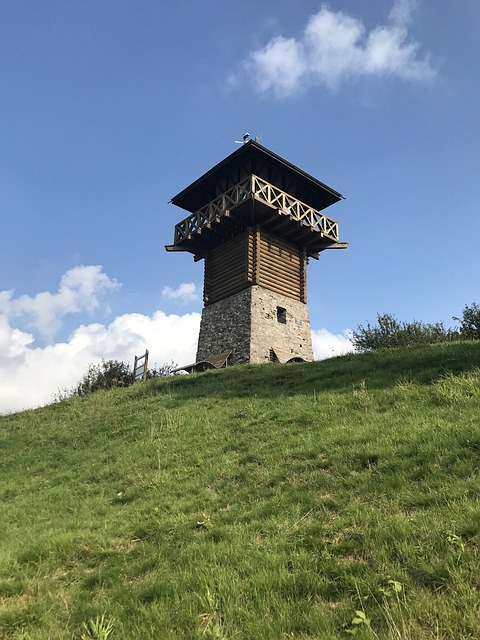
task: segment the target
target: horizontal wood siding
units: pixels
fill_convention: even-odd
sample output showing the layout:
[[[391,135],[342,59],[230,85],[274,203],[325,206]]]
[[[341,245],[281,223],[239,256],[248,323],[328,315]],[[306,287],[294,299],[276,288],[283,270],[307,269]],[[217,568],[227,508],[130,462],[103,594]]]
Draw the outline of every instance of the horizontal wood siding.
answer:
[[[250,285],[253,277],[252,260],[248,258],[253,248],[252,234],[247,230],[230,241],[211,250],[205,258],[204,300],[206,304],[211,304],[236,293]]]
[[[273,235],[261,230],[260,235],[259,262],[257,276],[257,284],[276,292],[294,299],[304,302],[304,254],[303,250],[288,243]]]
[[[215,248],[208,253],[205,259],[204,301],[207,305],[216,302],[255,284],[275,292],[306,303],[306,268],[307,260],[306,251],[266,232],[258,226],[247,230],[230,241]]]

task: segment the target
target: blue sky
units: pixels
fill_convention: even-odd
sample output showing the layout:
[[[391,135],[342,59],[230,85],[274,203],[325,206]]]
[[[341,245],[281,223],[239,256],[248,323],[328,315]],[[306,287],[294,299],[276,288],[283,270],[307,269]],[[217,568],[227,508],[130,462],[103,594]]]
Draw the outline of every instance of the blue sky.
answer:
[[[174,225],[187,214],[169,203],[170,198],[234,150],[243,133],[260,134],[262,144],[344,194],[346,199],[325,211],[340,223],[340,239],[351,244],[346,251],[327,251],[308,267],[308,296],[316,355],[321,358],[349,347],[345,331],[375,319],[377,312],[391,312],[400,319],[451,324],[466,304],[479,300],[479,133],[480,3],[469,1],[424,0],[295,2],[285,0],[233,3],[219,1],[163,3],[156,0],[3,0],[0,4],[0,364],[0,412],[49,402],[58,389],[73,386],[89,363],[102,357],[130,360],[147,347],[158,364],[173,360],[181,364],[193,359],[200,315],[203,267],[188,254],[167,254],[163,246],[172,242]]]

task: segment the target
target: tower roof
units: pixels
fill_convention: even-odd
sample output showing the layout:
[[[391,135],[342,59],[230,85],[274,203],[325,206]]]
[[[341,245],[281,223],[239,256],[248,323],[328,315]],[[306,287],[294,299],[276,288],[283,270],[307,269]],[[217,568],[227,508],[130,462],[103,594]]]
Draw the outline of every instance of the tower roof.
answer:
[[[343,195],[253,140],[250,140],[216,165],[172,198],[171,203],[193,213],[215,198],[217,194],[217,186],[224,176],[239,173],[244,169],[270,182],[272,181],[272,175],[281,175],[284,181],[289,180],[295,184],[296,197],[303,202],[313,208],[321,210],[343,199]]]
[[[190,215],[175,226],[173,245],[166,246],[167,251],[189,251],[200,259],[209,250],[237,236],[248,228],[256,225],[296,246],[305,248],[309,256],[318,257],[318,252],[333,248],[345,248],[348,244],[339,242],[338,223],[324,214],[322,210],[344,198],[341,194],[253,140],[247,142],[171,199],[172,203],[188,211]]]

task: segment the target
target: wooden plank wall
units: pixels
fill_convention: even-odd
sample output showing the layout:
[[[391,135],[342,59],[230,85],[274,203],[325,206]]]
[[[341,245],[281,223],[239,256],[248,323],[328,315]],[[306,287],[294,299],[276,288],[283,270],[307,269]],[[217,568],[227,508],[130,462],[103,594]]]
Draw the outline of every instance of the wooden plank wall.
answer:
[[[259,262],[257,270],[257,284],[288,297],[305,302],[305,286],[306,262],[304,250],[284,241],[279,237],[271,235],[263,230],[259,230],[259,247],[257,251]]]
[[[247,230],[228,242],[215,248],[208,253],[205,260],[204,303],[211,304],[240,291],[253,284],[257,284],[275,292],[306,303],[306,268],[307,260],[306,251],[287,242],[263,230],[258,226]]]
[[[204,301],[208,305],[216,302],[242,290],[252,283],[253,277],[251,252],[253,251],[253,240],[249,229],[228,242],[215,248],[208,253],[205,260]]]

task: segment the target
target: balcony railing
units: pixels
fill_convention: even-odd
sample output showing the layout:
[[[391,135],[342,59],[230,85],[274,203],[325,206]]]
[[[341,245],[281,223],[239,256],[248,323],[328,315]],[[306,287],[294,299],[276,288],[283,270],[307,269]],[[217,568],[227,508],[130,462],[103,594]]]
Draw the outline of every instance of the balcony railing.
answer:
[[[277,209],[279,215],[287,216],[291,219],[333,241],[338,243],[338,223],[275,186],[255,175],[251,175],[204,206],[175,226],[174,244],[178,244],[189,238],[198,231],[215,221],[219,221],[231,209],[243,202],[253,198]]]

